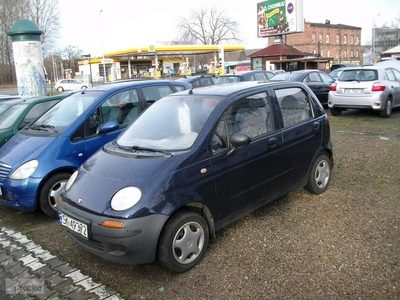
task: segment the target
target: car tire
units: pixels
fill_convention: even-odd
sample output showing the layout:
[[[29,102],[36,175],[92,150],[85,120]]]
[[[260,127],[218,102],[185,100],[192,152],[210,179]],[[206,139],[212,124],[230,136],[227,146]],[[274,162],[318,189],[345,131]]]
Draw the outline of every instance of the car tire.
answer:
[[[40,207],[44,213],[53,218],[58,218],[58,211],[57,200],[61,193],[69,178],[72,174],[63,172],[64,173],[58,173],[50,177],[43,185],[39,194],[39,201]]]
[[[342,111],[342,109],[338,108],[330,108],[330,113],[331,111],[332,116],[337,116],[341,115]]]
[[[385,118],[389,118],[391,116],[392,110],[392,99],[390,98],[389,97],[386,101],[385,105],[384,110],[380,111],[380,117]]]
[[[59,87],[58,86],[57,91],[61,93],[62,92],[65,90],[61,87]]]
[[[163,228],[159,241],[157,249],[157,258],[165,268],[178,273],[184,272],[190,269],[199,263],[205,255],[209,240],[209,229],[206,220],[199,214],[195,212],[187,210],[183,210],[175,213],[168,221]]]
[[[325,192],[329,185],[331,174],[331,161],[326,154],[320,154],[314,162],[310,171],[308,181],[305,189],[309,192],[317,195]]]
[[[81,89],[86,89],[88,87],[84,85],[85,86],[81,86]]]

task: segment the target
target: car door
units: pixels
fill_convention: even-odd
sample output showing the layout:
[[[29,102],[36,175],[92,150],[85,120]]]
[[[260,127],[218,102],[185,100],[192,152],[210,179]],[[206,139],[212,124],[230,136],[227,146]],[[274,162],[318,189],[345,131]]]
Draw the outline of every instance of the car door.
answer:
[[[398,69],[391,68],[388,70],[387,68],[386,73],[390,72],[389,71],[393,72],[393,76],[388,76],[388,73],[387,76],[389,81],[393,89],[394,93],[393,106],[400,106],[400,71],[396,70]]]
[[[306,177],[309,168],[316,152],[321,144],[323,126],[322,122],[322,118],[316,119],[313,116],[313,104],[312,106],[313,97],[308,91],[300,87],[291,87],[293,88],[275,89],[274,92],[280,104],[283,123],[283,127],[281,131],[285,150],[284,155],[285,159],[283,163],[285,172],[285,182],[292,184],[296,184]]]
[[[316,72],[311,72],[304,78],[303,82],[307,84],[317,97],[321,104],[325,105],[328,103],[328,99],[329,87],[326,83],[324,83],[321,76],[319,76],[318,72],[314,71]]]
[[[266,92],[258,92],[237,98],[225,111],[212,135],[210,162],[212,166],[219,209],[217,214],[216,219],[223,223],[244,213],[252,210],[260,205],[262,199],[269,197],[279,191],[284,182],[278,176],[283,173],[283,165],[285,159],[281,132],[275,129],[275,117],[271,108],[272,104]],[[231,135],[236,132],[241,132],[251,136],[251,143],[237,149],[234,155],[227,156]],[[243,126],[250,119],[249,124],[253,124],[254,128]]]

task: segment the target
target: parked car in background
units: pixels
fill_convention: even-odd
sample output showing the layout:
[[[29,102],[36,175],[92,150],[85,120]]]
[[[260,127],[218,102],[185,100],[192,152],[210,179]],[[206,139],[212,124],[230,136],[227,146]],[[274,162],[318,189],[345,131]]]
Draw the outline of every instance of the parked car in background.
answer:
[[[348,68],[350,67],[345,67],[341,68],[338,68],[330,72],[329,74],[335,81],[344,69]]]
[[[25,99],[17,99],[8,101],[0,102],[0,147],[2,146],[13,136],[20,130],[39,117],[66,96],[62,95],[58,95],[54,96],[37,97]]]
[[[101,85],[66,97],[28,126],[22,129],[0,148],[0,204],[27,211],[33,211],[40,207],[49,216],[56,218],[58,209],[57,202],[60,193],[71,174],[89,157],[98,149],[106,143],[114,139],[125,127],[136,119],[138,115],[153,103],[166,95],[182,90],[191,88],[191,84],[170,80],[155,80],[151,81],[135,81]]]
[[[337,116],[341,114],[343,110],[351,109],[370,109],[378,111],[381,117],[386,118],[391,116],[393,108],[400,107],[400,71],[395,68],[377,64],[373,66],[344,69],[335,83],[331,85],[328,105],[332,115]]]
[[[360,66],[356,64],[352,64],[336,63],[338,64],[333,64],[331,67],[331,72],[335,70],[335,69],[347,67],[358,67]]]
[[[115,140],[102,147],[71,176],[60,198],[59,220],[71,239],[86,250],[106,259],[123,264],[138,264],[149,263],[157,259],[167,268],[176,272],[184,272],[198,264],[204,256],[210,239],[216,236],[216,231],[285,194],[301,187],[314,194],[321,194],[328,188],[333,164],[333,156],[328,118],[323,108],[307,85],[299,82],[257,82],[253,81],[210,86],[170,95],[157,102],[147,110]]]
[[[269,79],[276,74],[270,71],[260,70],[251,70],[249,71],[241,71],[233,73],[229,73],[224,75],[219,76],[219,77],[216,83],[217,84],[231,83],[243,81],[264,81]]]
[[[74,90],[85,89],[90,86],[92,85],[88,83],[85,83],[84,81],[76,79],[62,79],[57,81],[54,87],[58,92],[62,92],[68,90]]]
[[[335,80],[329,75],[325,72],[318,70],[310,69],[305,70],[299,70],[287,72],[275,75],[269,80],[278,81],[285,81],[302,82],[308,85],[317,97],[320,102],[323,106],[327,106],[328,102],[328,97],[330,86]]]
[[[181,81],[186,82],[191,84],[193,88],[202,87],[206,86],[213,85],[215,84],[218,78],[216,76],[212,75],[196,75],[192,76],[185,76],[181,78],[177,79],[177,81]]]

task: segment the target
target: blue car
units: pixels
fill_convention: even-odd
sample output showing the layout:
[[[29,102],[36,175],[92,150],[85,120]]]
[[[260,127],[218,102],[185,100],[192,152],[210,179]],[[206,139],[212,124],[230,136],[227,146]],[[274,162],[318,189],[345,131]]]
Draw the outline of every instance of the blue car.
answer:
[[[39,118],[13,136],[0,150],[0,204],[26,211],[33,211],[40,207],[46,214],[57,219],[58,214],[57,199],[63,187],[72,173],[101,146],[117,137],[126,126],[136,119],[138,115],[154,102],[169,94],[191,88],[190,84],[164,80],[137,81],[107,84],[84,90],[70,95],[54,106]]]
[[[71,176],[59,200],[59,220],[71,239],[86,250],[106,259],[123,264],[138,264],[149,263],[157,259],[167,268],[176,272],[184,272],[195,266],[203,258],[210,238],[215,237],[218,230],[251,212],[291,191],[303,187],[313,194],[321,194],[328,188],[333,164],[333,154],[328,117],[315,95],[306,84],[298,82],[269,82],[260,83],[253,81],[199,88],[170,95],[155,103],[115,140],[102,147]]]

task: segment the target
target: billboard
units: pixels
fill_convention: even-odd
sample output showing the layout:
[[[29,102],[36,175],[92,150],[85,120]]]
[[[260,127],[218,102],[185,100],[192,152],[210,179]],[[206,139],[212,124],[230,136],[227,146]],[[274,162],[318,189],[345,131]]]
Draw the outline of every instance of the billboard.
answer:
[[[265,37],[300,32],[304,32],[303,5],[303,0],[269,0],[257,3],[257,28],[258,30],[257,37]]]

